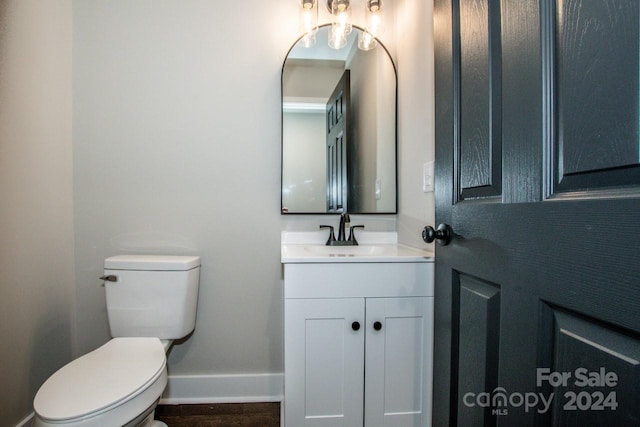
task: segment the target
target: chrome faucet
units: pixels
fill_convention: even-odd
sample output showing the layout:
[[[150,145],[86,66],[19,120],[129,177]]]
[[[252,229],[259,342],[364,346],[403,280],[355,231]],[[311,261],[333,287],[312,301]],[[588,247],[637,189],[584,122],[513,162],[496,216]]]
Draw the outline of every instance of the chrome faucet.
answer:
[[[330,230],[329,237],[325,245],[332,246],[352,246],[359,245],[355,237],[354,228],[364,228],[364,225],[358,225],[350,226],[350,218],[349,214],[345,212],[340,217],[340,221],[338,231],[338,239],[335,238],[334,230],[334,226],[324,225],[320,225],[320,228],[329,228]],[[348,240],[346,237],[346,228],[349,228],[349,235]]]

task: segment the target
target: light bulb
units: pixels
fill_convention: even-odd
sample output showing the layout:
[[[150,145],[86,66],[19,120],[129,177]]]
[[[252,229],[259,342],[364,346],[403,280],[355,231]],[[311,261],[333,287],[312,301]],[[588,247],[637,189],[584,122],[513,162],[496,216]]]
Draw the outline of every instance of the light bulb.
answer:
[[[337,25],[341,27],[346,36],[350,34],[352,30],[351,17],[351,11],[350,4],[348,0],[332,0],[331,5],[331,12],[333,16],[333,25]]]
[[[375,37],[379,37],[383,33],[384,29],[381,9],[382,5],[380,0],[367,0],[365,10],[365,29]]]
[[[303,46],[308,47],[315,45],[315,35],[318,31],[317,18],[318,17],[317,13],[316,0],[302,0],[302,6],[299,23],[299,29],[304,35],[301,41]]]
[[[313,32],[317,31],[317,9],[311,3],[311,7],[305,7],[302,9],[300,23],[301,30],[305,32]]]

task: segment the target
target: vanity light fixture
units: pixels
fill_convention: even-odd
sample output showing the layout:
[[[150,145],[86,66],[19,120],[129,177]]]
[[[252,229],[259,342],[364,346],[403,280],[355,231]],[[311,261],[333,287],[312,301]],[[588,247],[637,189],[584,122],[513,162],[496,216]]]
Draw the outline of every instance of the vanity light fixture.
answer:
[[[327,9],[331,15],[331,25],[328,37],[328,46],[334,49],[340,49],[346,46],[349,34],[352,32],[351,3],[357,0],[326,0]],[[365,8],[364,12],[365,22],[364,29],[359,36],[358,47],[363,50],[371,50],[378,45],[376,38],[383,32],[382,7],[382,0],[363,0]],[[299,0],[301,5],[299,24],[300,31],[303,35],[300,42],[303,47],[313,47],[316,43],[316,35],[318,31],[318,2],[324,0]]]
[[[316,34],[318,30],[318,13],[317,0],[301,0],[302,7],[300,17],[300,31],[304,34],[301,40],[302,45],[305,47],[311,47],[315,45],[316,41]]]

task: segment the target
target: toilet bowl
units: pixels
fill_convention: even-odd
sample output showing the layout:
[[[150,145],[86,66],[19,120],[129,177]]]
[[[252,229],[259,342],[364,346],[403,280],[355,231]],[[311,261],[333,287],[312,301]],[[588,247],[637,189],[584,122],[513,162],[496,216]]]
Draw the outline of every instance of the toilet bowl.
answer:
[[[183,338],[194,329],[199,279],[200,257],[136,256],[128,255],[108,258],[105,262],[105,289],[111,335],[115,337],[99,348],[74,360],[57,371],[41,386],[34,399],[35,427],[102,427],[167,426],[161,422],[153,420],[154,410],[167,384],[166,353],[174,339]]]
[[[114,338],[99,348],[77,359],[63,367],[48,379],[39,390],[34,400],[34,408],[37,415],[35,427],[61,426],[69,427],[84,426],[111,426],[140,425],[146,416],[151,414],[167,383],[166,361],[164,347],[158,338]]]

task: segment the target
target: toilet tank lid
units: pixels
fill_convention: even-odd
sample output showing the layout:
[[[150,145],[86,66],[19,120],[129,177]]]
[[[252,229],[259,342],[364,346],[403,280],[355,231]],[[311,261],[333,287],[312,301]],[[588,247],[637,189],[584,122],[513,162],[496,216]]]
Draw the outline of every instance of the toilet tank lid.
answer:
[[[184,271],[193,269],[200,266],[201,262],[199,256],[177,256],[155,255],[118,255],[107,258],[104,265],[104,269],[125,270],[156,271]]]

